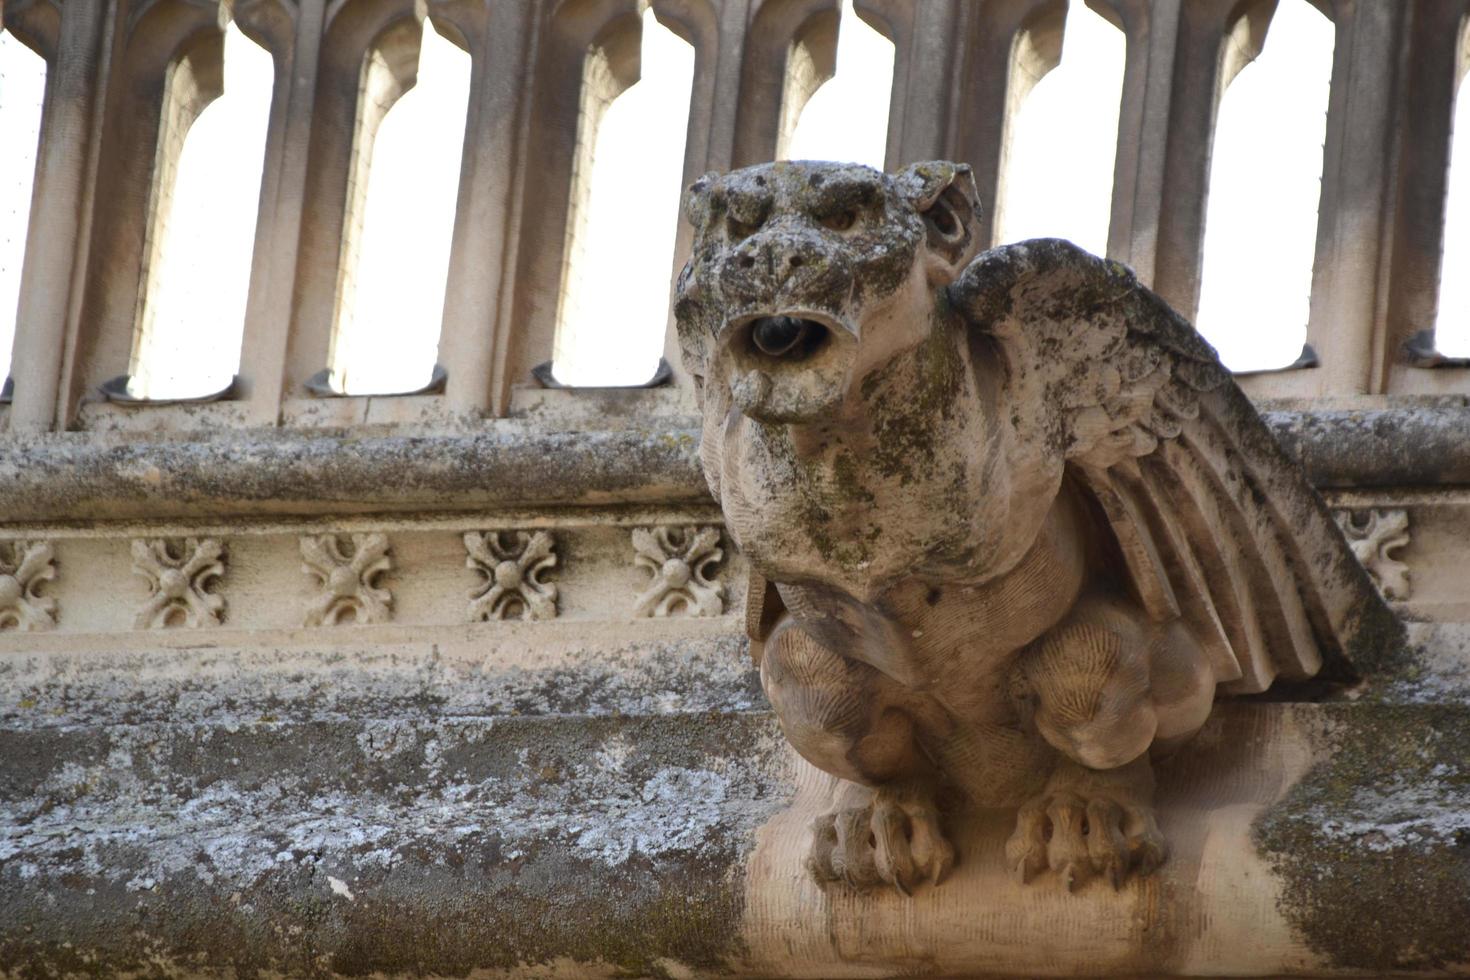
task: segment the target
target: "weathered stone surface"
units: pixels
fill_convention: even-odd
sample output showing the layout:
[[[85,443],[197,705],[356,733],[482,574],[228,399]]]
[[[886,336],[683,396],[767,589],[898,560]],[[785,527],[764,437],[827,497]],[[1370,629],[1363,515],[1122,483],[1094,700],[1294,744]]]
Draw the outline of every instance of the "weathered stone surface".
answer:
[[[1470,804],[1459,732],[1470,728],[1463,706],[1391,703],[1372,698],[1330,705],[1225,704],[1197,740],[1159,770],[1159,814],[1176,850],[1158,875],[1115,892],[1097,880],[1077,892],[1021,886],[1010,875],[1002,855],[1010,818],[1000,810],[983,812],[955,838],[964,856],[943,888],[861,896],[819,887],[786,864],[804,845],[806,822],[833,800],[836,784],[787,754],[774,719],[764,713],[443,717],[404,706],[370,717],[208,720],[209,710],[135,724],[15,726],[0,728],[0,910],[0,970],[9,976],[111,975],[128,970],[159,976],[463,975],[475,969],[538,976],[633,975],[874,976],[924,969],[943,975],[1048,975],[1191,972],[1319,975],[1342,967],[1381,970],[1470,964],[1463,844]]]
[[[492,640],[474,632],[403,630],[390,635],[365,636],[347,631],[303,631],[266,646],[241,633],[217,632],[208,643],[140,650],[107,638],[60,640],[52,649],[0,657],[0,726],[7,730],[161,724],[172,718],[248,725],[287,718],[333,721],[416,713],[428,718],[572,715],[595,717],[665,713],[741,712],[764,709],[765,703],[742,640],[728,624],[715,622],[705,628],[670,620],[669,629],[590,633],[585,624],[566,623],[556,634],[533,627]]]
[[[1325,964],[1381,975],[1392,971],[1470,969],[1470,935],[1464,927],[1470,915],[1470,711],[1460,699],[1454,703],[1406,705],[1371,703],[1327,705],[1312,718],[1309,733],[1323,758],[1253,826],[1253,840],[1283,882],[1279,911]]]
[[[1451,404],[1420,405],[1408,404],[1382,409],[1352,411],[1323,409],[1293,412],[1266,412],[1263,416],[1285,449],[1300,460],[1315,485],[1320,488],[1349,487],[1439,486],[1470,483],[1470,442],[1464,435],[1470,428],[1470,409],[1457,399]]]
[[[671,715],[639,718],[431,718],[420,714],[378,720],[225,724],[168,722],[100,728],[0,730],[5,826],[0,841],[0,961],[25,976],[142,971],[171,974],[251,975],[260,970],[299,976],[377,973],[447,975],[568,959],[626,973],[651,974],[663,960],[709,969],[741,953],[742,867],[757,827],[786,799],[788,779],[769,720],[760,716]]]

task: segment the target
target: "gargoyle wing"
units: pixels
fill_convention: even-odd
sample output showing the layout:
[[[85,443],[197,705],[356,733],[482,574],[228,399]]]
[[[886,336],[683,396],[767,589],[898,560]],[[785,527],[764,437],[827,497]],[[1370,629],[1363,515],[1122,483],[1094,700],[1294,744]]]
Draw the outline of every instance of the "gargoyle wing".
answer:
[[[1402,628],[1374,588],[1299,466],[1286,456],[1206,341],[1123,265],[1095,257],[1064,240],[1041,239],[993,249],[978,255],[947,290],[952,307],[989,338],[1005,363],[1006,402],[1029,407],[1013,421],[1020,453],[1036,463],[1069,475],[1095,498],[1114,535],[1132,591],[1156,620],[1182,616],[1201,641],[1225,692],[1263,692],[1276,678],[1355,677],[1401,646]]]

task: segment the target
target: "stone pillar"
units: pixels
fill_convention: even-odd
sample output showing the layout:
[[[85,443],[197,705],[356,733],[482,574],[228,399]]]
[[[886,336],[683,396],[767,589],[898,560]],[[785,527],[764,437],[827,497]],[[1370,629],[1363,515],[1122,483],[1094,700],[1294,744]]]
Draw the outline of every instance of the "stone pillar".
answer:
[[[15,390],[10,415],[12,432],[41,432],[69,418],[62,402],[62,380],[67,350],[81,312],[75,307],[77,277],[84,273],[87,260],[101,106],[104,102],[103,84],[109,64],[110,37],[118,5],[104,0],[73,0],[60,5],[60,29],[55,56],[48,65],[47,97],[23,277],[12,368]]]

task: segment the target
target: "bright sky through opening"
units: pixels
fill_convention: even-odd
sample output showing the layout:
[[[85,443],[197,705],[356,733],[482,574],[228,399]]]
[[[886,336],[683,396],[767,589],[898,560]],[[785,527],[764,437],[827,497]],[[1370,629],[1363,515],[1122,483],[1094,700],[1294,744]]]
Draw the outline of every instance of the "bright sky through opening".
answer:
[[[430,20],[424,22],[416,84],[387,111],[377,131],[368,175],[357,267],[345,280],[352,295],[343,297],[330,358],[334,387],[349,394],[415,391],[429,381],[438,351],[456,207],[470,86],[471,56],[439,33]]]
[[[1201,294],[1196,326],[1217,349],[1225,366],[1237,371],[1277,368],[1290,364],[1301,354],[1308,320],[1334,39],[1334,24],[1304,0],[1281,0],[1271,21],[1262,53],[1239,73],[1225,91],[1216,121],[1206,213]]]
[[[883,170],[894,64],[894,46],[887,38],[856,15],[851,0],[841,0],[834,75],[816,90],[803,108],[796,125],[785,144],[785,159],[831,160],[860,163]]]
[[[1446,210],[1446,219],[1441,267],[1441,281],[1435,337],[1437,350],[1452,357],[1470,357],[1470,88],[1462,79],[1456,100]]]
[[[28,227],[46,77],[46,61],[8,31],[0,31],[0,134],[4,134],[0,142],[0,383],[9,375],[18,308],[19,292]]]
[[[143,314],[143,325],[130,370],[130,393],[145,398],[198,397],[227,387],[239,364],[273,78],[273,58],[231,23],[224,34],[224,92],[201,112],[185,136],[171,198],[158,223],[164,236]]]
[[[1063,237],[1096,254],[1106,254],[1119,116],[1127,44],[1123,33],[1079,0],[1074,0],[1067,9],[1061,63],[1038,82],[1023,103],[1011,127],[1004,184],[1005,198],[998,212],[1001,242],[1044,237]]]
[[[1334,33],[1332,23],[1304,0],[1280,0],[1263,51],[1227,88],[1217,117],[1208,194],[1199,326],[1235,370],[1280,367],[1300,354],[1308,314]],[[694,58],[693,49],[644,10],[641,80],[608,107],[599,130],[580,260],[565,284],[554,360],[557,377],[570,385],[632,384],[650,377],[664,342]],[[338,325],[331,363],[338,384],[351,393],[410,391],[427,381],[437,353],[469,94],[470,56],[425,23],[418,82],[386,115],[373,149],[353,300]],[[191,127],[180,159],[162,255],[131,370],[136,393],[153,397],[198,396],[223,388],[238,366],[273,72],[271,56],[230,25],[225,40],[225,91]],[[1098,253],[1105,251],[1125,46],[1122,33],[1078,0],[1067,11],[1062,62],[1025,99],[1011,127],[1003,206],[998,209],[1001,241],[1057,234]],[[893,44],[841,3],[835,75],[814,93],[785,144],[788,157],[883,164],[894,59]],[[0,300],[0,377],[9,368],[45,81],[45,62],[8,32],[0,32]],[[1436,345],[1450,355],[1470,354],[1470,253],[1470,99],[1456,103]]]
[[[649,7],[642,14],[639,80],[608,105],[597,128],[591,173],[581,191],[585,221],[577,226],[571,241],[559,309],[552,373],[560,383],[577,386],[638,385],[652,378],[662,352],[668,317],[679,207],[683,186],[683,162],[695,58],[692,46],[659,23]]]

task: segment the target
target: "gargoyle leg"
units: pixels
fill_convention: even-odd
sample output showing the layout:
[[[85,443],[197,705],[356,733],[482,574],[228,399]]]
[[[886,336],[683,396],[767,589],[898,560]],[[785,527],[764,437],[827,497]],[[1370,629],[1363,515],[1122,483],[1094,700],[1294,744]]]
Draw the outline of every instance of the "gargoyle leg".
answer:
[[[789,620],[775,627],[766,645],[761,667],[762,683],[790,742],[810,763],[851,783],[848,801],[813,824],[814,839],[807,866],[818,881],[844,881],[858,888],[886,882],[906,893],[922,879],[941,880],[954,864],[954,850],[943,833],[934,799],[935,773],[918,746],[915,716],[909,709],[912,696],[874,668],[829,651]]]
[[[1023,881],[1047,867],[1057,871],[1070,889],[1096,873],[1118,885],[1131,868],[1147,875],[1162,862],[1166,849],[1152,809],[1153,777],[1150,755],[1193,735],[1209,714],[1215,682],[1208,661],[1181,622],[1155,623],[1126,598],[1092,596],[1081,601],[1064,620],[1029,648],[1018,662],[1019,679],[1032,704],[1032,715],[1038,732],[1067,758],[1056,767],[1044,791],[1023,805],[1007,851],[1009,861]]]
[[[1168,750],[1192,736],[1209,716],[1216,686],[1213,670],[1203,650],[1180,621],[1155,623],[1129,599],[1094,596],[1081,600],[1063,621],[1030,646],[1018,661],[1019,679],[1032,700],[1036,727],[1047,741],[1071,759],[1088,768],[1104,770],[1120,767],[1150,750]]]

